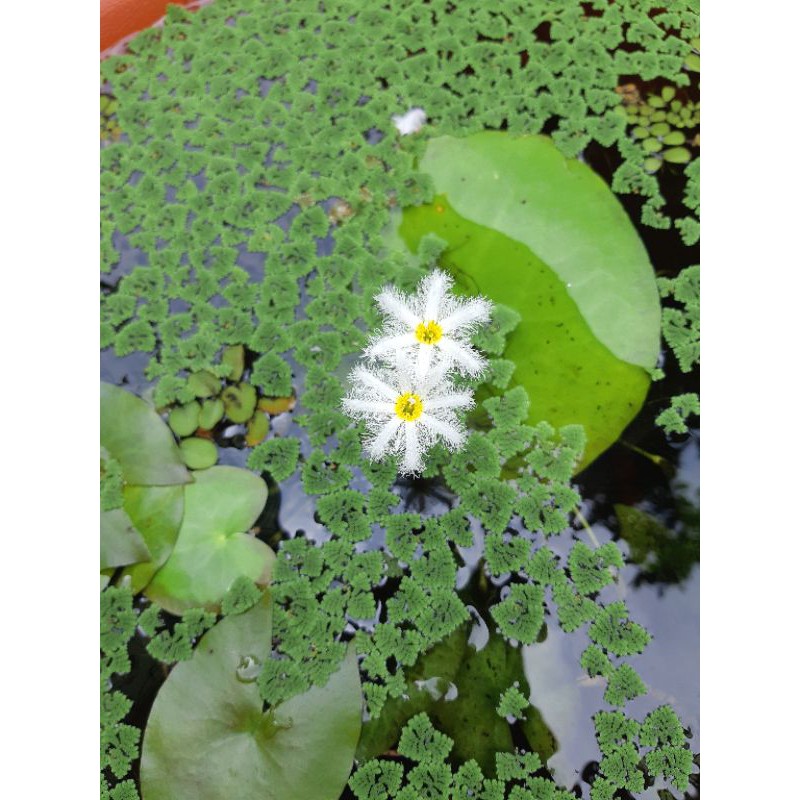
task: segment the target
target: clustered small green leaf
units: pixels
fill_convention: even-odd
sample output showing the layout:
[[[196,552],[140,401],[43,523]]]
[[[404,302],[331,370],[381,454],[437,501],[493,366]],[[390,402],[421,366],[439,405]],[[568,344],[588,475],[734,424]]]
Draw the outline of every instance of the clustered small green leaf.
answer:
[[[662,314],[662,323],[664,339],[674,353],[683,372],[689,372],[695,364],[699,363],[699,335],[700,274],[698,265],[683,269],[675,279],[659,278],[659,288],[663,298],[673,298],[678,307],[664,307]]]
[[[395,9],[371,9],[343,0],[323,8],[312,2],[268,11],[252,0],[216,3],[193,14],[170,9],[164,27],[139,35],[126,54],[104,60],[101,71],[114,93],[102,102],[124,135],[102,148],[103,270],[117,263],[115,235],[148,256],[148,264],[123,277],[103,299],[103,341],[121,355],[160,348],[147,373],[158,381],[157,403],[189,401],[180,371],[221,373],[216,357],[222,347],[249,346],[258,356],[253,380],[268,394],[288,392],[290,370],[284,354],[291,349],[298,364],[330,369],[365,341],[359,317],[370,326],[369,299],[386,279],[413,281],[419,274],[410,265],[375,260],[389,207],[428,199],[428,178],[414,170],[414,159],[429,134],[399,139],[390,118],[412,104],[424,106],[435,119],[434,133],[462,134],[501,126],[513,133],[537,133],[552,119],[556,145],[572,156],[595,140],[605,147],[617,146],[624,160],[614,180],[618,190],[644,193],[653,217],[664,204],[655,178],[646,172],[638,145],[625,137],[624,98],[615,90],[621,76],[636,75],[644,82],[666,77],[677,96],[652,98],[635,112],[661,101],[678,126],[684,124],[684,98],[699,33],[698,5],[692,0],[645,13],[633,3],[597,4],[590,16],[576,3],[504,4],[502,15],[469,6],[444,9],[425,27],[426,51],[409,47],[421,15],[435,11],[429,4],[402,3]],[[300,298],[298,282],[317,269],[306,317],[295,314]],[[430,266],[441,252],[443,242],[432,237],[421,250],[422,266]],[[317,245],[329,235],[336,241],[333,255]],[[504,386],[512,368],[506,364],[493,380]],[[264,47],[262,36],[279,35],[279,46]],[[492,354],[490,331],[480,346]],[[361,293],[350,291],[349,282],[357,277]],[[544,23],[550,40],[539,37]]]
[[[516,684],[506,690],[501,696],[500,701],[497,707],[497,713],[503,717],[509,717],[522,718],[525,711],[530,705],[528,698],[523,695]]]
[[[123,491],[124,483],[121,465],[112,457],[105,459],[101,459],[100,480],[100,488],[101,510],[106,511],[122,507],[123,503]]]
[[[100,636],[101,654],[100,687],[101,691],[100,740],[101,795],[118,800],[129,797],[139,799],[133,781],[124,780],[129,773],[133,762],[138,758],[141,733],[139,729],[123,721],[132,707],[132,702],[121,692],[113,688],[112,679],[114,675],[125,675],[130,671],[131,665],[127,644],[136,631],[137,614],[133,607],[133,597],[128,589],[109,586],[100,594],[101,630]],[[112,777],[117,782],[113,789],[109,783]]]
[[[688,422],[689,418],[700,413],[700,405],[699,396],[695,393],[687,393],[674,396],[670,399],[670,407],[661,412],[655,419],[656,424],[662,427],[667,434],[684,434],[689,432]]]
[[[171,630],[166,628],[155,634],[147,645],[148,652],[156,659],[165,663],[170,663],[188,660],[192,657],[194,645],[204,632],[214,625],[217,616],[202,609],[189,609],[183,615],[180,621],[175,623]]]
[[[438,515],[411,513],[394,490],[396,465],[366,463],[360,455],[359,432],[337,409],[342,361],[361,348],[377,320],[372,298],[387,281],[409,290],[443,253],[444,241],[431,235],[422,241],[416,264],[397,254],[385,258],[383,235],[394,207],[431,200],[434,187],[415,167],[430,135],[460,135],[488,128],[535,134],[548,125],[560,150],[573,156],[595,141],[622,156],[612,188],[644,197],[643,221],[660,228],[670,224],[658,178],[639,142],[654,139],[672,169],[686,157],[667,158],[670,135],[648,121],[646,137],[628,138],[618,85],[621,75],[643,82],[662,80],[683,97],[699,51],[697,2],[689,0],[646,10],[631,2],[569,3],[501,3],[497,10],[440,1],[387,3],[384,8],[349,0],[268,7],[258,0],[218,0],[193,13],[170,5],[165,24],[135,37],[127,53],[104,60],[101,71],[117,98],[103,107],[124,135],[102,148],[102,268],[110,281],[101,302],[101,342],[119,357],[138,352],[151,354],[145,373],[177,436],[199,441],[224,419],[247,425],[248,467],[283,482],[298,469],[326,535],[317,541],[300,532],[280,542],[273,570],[273,651],[257,679],[262,698],[273,705],[326,682],[341,663],[353,627],[370,717],[406,690],[406,668],[470,619],[466,605],[454,591],[460,548],[472,547],[477,531],[485,538],[485,572],[501,585],[501,599],[488,612],[504,636],[520,643],[534,643],[550,613],[567,632],[586,626],[593,643],[583,652],[583,669],[607,679],[606,702],[620,706],[646,689],[631,666],[618,660],[642,651],[650,636],[628,617],[624,603],[602,604],[597,597],[623,563],[613,543],[595,550],[576,542],[564,565],[541,538],[565,531],[581,499],[570,482],[586,445],[581,426],[526,425],[529,403],[524,388],[513,385],[514,363],[501,357],[520,316],[501,305],[474,343],[493,358],[467,447],[451,458],[442,447],[432,451],[423,477],[443,480],[455,496],[452,509]],[[445,762],[453,743],[422,714],[408,723],[397,750],[415,766],[379,759],[362,764],[350,784],[358,800],[409,799],[436,796],[563,800],[573,796],[554,787],[535,754],[497,754],[495,780],[471,760],[455,771]],[[699,274],[695,266],[660,284],[665,301],[664,337],[685,372],[699,360]],[[128,670],[127,643],[138,622],[129,594],[113,587],[103,592],[102,681]],[[191,657],[193,643],[215,618],[196,608],[166,628],[152,607],[138,617],[152,655],[169,663]],[[649,747],[646,768],[684,785],[692,757],[665,712],[642,724],[639,745]],[[610,798],[619,787],[638,792],[644,778],[633,734],[615,738],[603,727],[601,776],[591,795]],[[122,722],[129,707],[123,694],[111,691],[105,712],[104,765],[123,780],[138,752],[138,731]],[[311,447],[294,435],[271,434],[259,398],[289,397],[295,389],[303,412],[294,417]],[[676,222],[687,245],[697,238],[699,158],[684,166],[686,216]],[[390,119],[413,104],[425,107],[432,121],[417,136],[400,137]],[[249,580],[236,581],[222,603],[223,614],[240,614],[257,601],[261,591]],[[679,432],[698,407],[693,396],[678,397],[659,419],[667,431]],[[519,717],[528,700],[512,685],[499,698],[497,714]],[[122,504],[119,477],[107,461],[101,497],[106,507]],[[102,789],[113,800],[135,797],[132,780]],[[140,267],[120,269],[120,251],[136,250]],[[375,596],[388,584],[393,591],[384,603]],[[203,465],[207,453],[183,453]],[[372,536],[382,547],[361,552]],[[424,20],[425,49],[418,47]]]
[[[645,629],[636,623],[629,620],[626,604],[622,601],[617,601],[605,607],[596,618],[588,630],[590,638],[597,644],[608,652],[617,656],[628,656],[642,652],[651,638]]]
[[[255,605],[262,598],[262,591],[251,579],[245,576],[240,576],[231,585],[223,599],[221,605],[221,611],[224,616],[237,615],[245,612]]]
[[[622,554],[614,542],[609,542],[593,551],[581,541],[575,543],[569,555],[568,564],[572,580],[578,592],[585,595],[594,594],[613,581],[614,577],[610,569],[612,567],[620,569],[624,566]]]
[[[642,150],[645,156],[644,167],[648,172],[656,172],[664,162],[674,164],[685,164],[692,160],[693,154],[690,148],[699,147],[699,136],[686,136],[699,129],[700,113],[699,104],[679,95],[676,86],[666,85],[658,94],[650,93],[645,100],[637,96],[624,98],[624,107],[627,114],[627,124],[632,126],[631,135],[634,139],[640,141]]]
[[[658,284],[662,298],[672,305],[665,305],[662,311],[662,328],[664,339],[676,358],[682,372],[690,372],[700,361],[700,266],[691,266],[683,269],[674,279],[660,278]],[[697,393],[684,393],[671,397],[670,406],[657,416],[655,422],[664,429],[667,434],[683,434],[688,432],[687,421],[691,416],[700,414],[700,402]],[[692,187],[695,194],[698,188],[695,182]],[[698,180],[699,174],[693,173],[694,180]],[[689,229],[684,224],[684,233]]]
[[[258,445],[253,449],[248,458],[248,467],[257,472],[269,472],[277,482],[285,480],[295,471],[300,452],[300,442],[295,438],[272,438]]]
[[[687,791],[689,784],[689,777],[693,770],[694,761],[684,729],[673,709],[668,706],[660,706],[649,713],[641,724],[618,711],[610,712],[601,711],[594,715],[595,732],[603,757],[600,762],[600,776],[595,781],[592,791],[592,797],[612,797],[619,788],[633,792],[640,792],[657,777],[662,776],[671,782],[679,791]]]
[[[567,800],[575,799],[572,793],[556,787],[551,778],[537,775],[543,766],[538,754],[529,752],[497,752],[494,767],[496,778],[489,778],[474,759],[468,760],[456,769],[447,760],[454,743],[452,739],[436,730],[427,714],[420,713],[409,720],[403,730],[397,750],[411,765],[382,758],[371,759],[359,766],[350,779],[350,787],[357,800],[424,800],[432,798],[450,798],[457,800]]]

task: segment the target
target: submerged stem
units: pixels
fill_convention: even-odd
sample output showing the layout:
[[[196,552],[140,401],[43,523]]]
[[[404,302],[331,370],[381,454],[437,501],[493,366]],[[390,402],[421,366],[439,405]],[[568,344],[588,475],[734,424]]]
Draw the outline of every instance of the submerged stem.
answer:
[[[588,534],[595,548],[599,548],[600,544],[590,525],[579,509],[576,509],[575,513],[576,517]]]
[[[675,473],[675,468],[672,463],[662,456],[651,453],[635,445],[624,440],[620,440],[621,445],[628,449],[646,458],[663,471],[668,477],[672,477]]]

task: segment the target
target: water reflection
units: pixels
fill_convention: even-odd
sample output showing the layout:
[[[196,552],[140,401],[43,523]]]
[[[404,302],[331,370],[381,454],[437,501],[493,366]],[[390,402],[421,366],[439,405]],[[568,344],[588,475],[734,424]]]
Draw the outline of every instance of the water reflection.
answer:
[[[601,591],[600,601],[625,600],[632,618],[645,627],[654,637],[643,653],[629,660],[649,688],[648,694],[626,704],[624,712],[639,720],[659,705],[670,704],[690,731],[692,752],[699,753],[699,439],[694,434],[669,454],[676,463],[674,471],[659,471],[634,452],[618,445],[580,478],[585,514],[600,545],[614,539],[626,557],[626,566],[620,571],[617,582]],[[545,641],[524,648],[523,661],[535,702],[560,745],[547,764],[561,785],[578,787],[586,798],[600,753],[593,734],[592,714],[613,708],[603,701],[604,679],[591,679],[580,669],[580,655],[590,641],[584,630],[569,634],[552,624]],[[579,529],[548,539],[548,545],[565,560],[576,538],[587,538],[587,532]],[[667,783],[661,779],[639,796],[648,800],[668,800]],[[628,494],[632,483],[625,478],[635,471],[647,471],[649,478],[635,495]],[[699,797],[699,791],[691,787],[686,797]],[[630,528],[631,518],[639,527]]]

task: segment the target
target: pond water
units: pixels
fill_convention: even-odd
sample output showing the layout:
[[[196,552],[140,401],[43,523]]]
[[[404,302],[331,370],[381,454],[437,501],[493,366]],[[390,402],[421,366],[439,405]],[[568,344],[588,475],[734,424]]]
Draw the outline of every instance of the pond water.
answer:
[[[643,409],[618,442],[575,478],[584,501],[581,511],[592,533],[580,524],[546,541],[556,553],[565,557],[576,538],[589,544],[614,540],[627,557],[632,550],[621,534],[615,507],[619,504],[639,509],[662,524],[667,534],[643,563],[628,562],[614,585],[605,588],[601,600],[625,599],[633,618],[649,630],[654,638],[643,654],[630,661],[651,691],[626,705],[626,713],[639,719],[658,705],[671,704],[692,733],[692,751],[699,753],[699,538],[696,518],[699,498],[699,434],[696,430],[672,444],[652,425],[653,409],[674,393],[696,390],[696,377],[673,375],[671,379],[653,384]],[[531,687],[532,701],[557,744],[547,764],[557,782],[587,799],[599,756],[591,717],[597,710],[612,708],[603,702],[604,681],[589,679],[580,668],[580,654],[590,642],[585,632],[564,633],[557,623],[548,621],[546,640],[522,649],[525,675]],[[271,482],[269,501],[259,521],[260,537],[275,549],[280,539],[301,533],[313,540],[323,540],[328,534],[314,517],[314,499],[305,494],[298,473],[278,486]],[[151,659],[139,639],[133,647],[133,670],[119,681],[119,687],[135,701],[129,721],[144,728],[154,698],[167,673],[164,667]],[[142,374],[149,357],[139,353],[120,360],[105,352],[102,357],[101,378],[146,395],[150,386]],[[431,481],[403,481],[397,483],[407,510],[429,513],[444,510],[451,498],[446,488]],[[243,426],[227,426],[217,436],[221,464],[245,467],[248,450],[243,447]],[[292,419],[304,410],[299,402],[293,411],[272,418],[273,431],[301,438],[304,455],[312,451],[304,432]],[[459,586],[466,591],[482,553],[479,537],[472,548],[460,550]],[[473,604],[472,642],[477,646],[487,643],[488,627]],[[143,261],[140,254],[121,243],[120,275]],[[659,781],[639,796],[662,800],[670,796]],[[363,545],[367,548],[381,547],[382,539],[378,535]],[[692,786],[685,796],[699,799],[699,788]],[[302,400],[302,384],[295,387]],[[254,272],[258,265],[246,264]]]
[[[617,442],[574,479],[583,499],[580,521],[546,543],[565,559],[575,539],[594,544],[615,540],[627,559],[615,583],[602,591],[601,600],[625,599],[632,618],[645,627],[654,637],[644,653],[630,661],[649,688],[649,693],[626,704],[625,712],[638,719],[657,706],[670,703],[691,732],[693,753],[699,753],[699,431],[669,441],[652,420],[674,394],[698,391],[697,375],[680,373],[670,354],[663,357],[667,378],[652,385],[643,408]],[[580,667],[580,654],[590,642],[584,630],[567,634],[548,616],[544,640],[522,649],[524,671],[531,688],[532,703],[552,736],[554,751],[547,764],[556,782],[587,799],[599,756],[591,715],[610,706],[603,701],[604,681],[589,679]],[[268,503],[258,523],[259,537],[276,550],[279,540],[300,534],[320,542],[329,535],[315,518],[315,501],[305,493],[298,473],[278,485],[270,481]],[[127,721],[144,729],[154,699],[168,671],[149,656],[138,636],[132,645],[132,671],[116,683],[135,703]],[[458,548],[462,560],[457,583],[473,614],[470,642],[479,648],[486,645],[491,628],[481,611],[481,592],[492,594],[496,586],[475,587],[482,551],[480,534],[472,548]],[[675,231],[659,231],[636,224],[658,275],[673,277],[684,267],[699,262],[697,248],[684,247]],[[146,397],[153,387],[143,376],[150,354],[138,353],[119,359],[106,350],[101,356],[101,378]],[[402,480],[394,486],[404,500],[401,511],[435,512],[447,508],[453,499],[444,485],[430,480]],[[289,359],[295,378],[295,392],[300,399],[295,409],[270,420],[273,432],[299,438],[304,457],[312,451],[304,430],[293,421],[302,412],[303,370]],[[228,425],[215,432],[220,464],[245,467],[249,450],[244,446],[244,426]],[[118,281],[136,266],[147,264],[147,257],[119,235],[114,238],[122,259],[112,272],[102,277],[101,290],[112,293]],[[641,539],[629,542],[620,519],[620,507],[632,508],[647,516],[651,527],[644,551]],[[619,158],[594,144],[582,156],[609,183]],[[264,255],[241,251],[237,262],[257,283],[264,275]],[[674,797],[659,781],[638,796],[653,800]],[[634,222],[638,220],[641,200],[628,196],[620,198]],[[685,798],[699,798],[699,765]],[[378,532],[360,547],[373,550],[383,544]],[[319,255],[333,252],[332,238],[320,241]],[[458,697],[458,686],[449,687],[440,702],[448,702]],[[287,230],[296,210],[286,214],[277,223]],[[353,797],[347,788],[342,798]],[[517,527],[520,536],[530,535]],[[339,368],[345,374],[349,363]]]

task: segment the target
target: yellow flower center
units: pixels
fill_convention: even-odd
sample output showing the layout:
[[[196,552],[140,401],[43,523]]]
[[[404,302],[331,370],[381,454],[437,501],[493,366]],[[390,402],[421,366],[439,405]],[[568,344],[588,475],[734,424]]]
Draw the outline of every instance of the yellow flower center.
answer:
[[[418,419],[423,412],[423,402],[418,394],[408,392],[399,396],[395,404],[395,412],[399,418],[406,422],[412,422]]]
[[[442,338],[443,332],[442,328],[435,320],[431,320],[426,323],[423,322],[419,323],[415,331],[416,338],[420,343],[431,345],[435,344]]]

